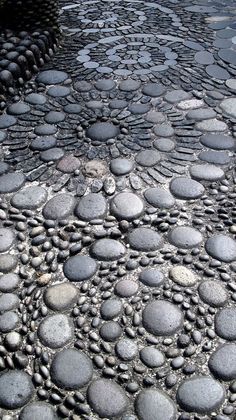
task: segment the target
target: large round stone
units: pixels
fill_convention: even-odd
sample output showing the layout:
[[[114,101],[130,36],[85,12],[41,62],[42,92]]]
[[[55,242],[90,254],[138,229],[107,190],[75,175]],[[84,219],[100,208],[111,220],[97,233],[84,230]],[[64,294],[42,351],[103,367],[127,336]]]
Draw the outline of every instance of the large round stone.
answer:
[[[219,310],[215,317],[215,330],[217,334],[217,335],[226,340],[227,340],[231,341],[236,340],[236,308],[234,307],[230,307]]]
[[[170,277],[173,281],[181,286],[189,287],[194,286],[197,280],[195,274],[190,270],[184,266],[180,266],[179,264],[179,266],[175,266],[170,269],[169,274]]]
[[[234,96],[233,98],[229,98],[225,99],[221,102],[220,107],[225,114],[226,114],[234,120],[236,119],[236,99]],[[230,50],[226,50],[226,56],[228,56]],[[235,54],[232,50],[232,53],[234,57],[234,62],[235,60]]]
[[[4,254],[0,255],[0,272],[5,273],[7,273],[13,270],[17,266],[18,260],[16,256],[8,253],[6,254]]]
[[[166,89],[164,85],[157,83],[147,83],[144,87],[142,91],[144,95],[146,95],[152,97],[158,97],[163,95],[166,91]]]
[[[12,370],[1,374],[0,379],[0,406],[9,409],[16,409],[21,407],[25,405],[32,397],[34,393],[34,388],[31,379],[29,375],[23,371]]]
[[[207,253],[212,257],[220,261],[228,263],[236,260],[236,241],[232,239],[232,238],[222,234],[218,234],[213,236],[208,239],[207,240],[205,246]]]
[[[28,187],[21,190],[14,195],[11,200],[11,204],[15,207],[19,209],[35,209],[39,207],[46,201],[47,197],[47,192],[43,187],[37,186],[31,186],[33,187]]]
[[[34,402],[29,404],[25,407],[22,410],[19,417],[19,420],[58,420],[58,418],[52,406],[47,403],[43,402]]]
[[[147,286],[152,287],[159,287],[164,281],[164,277],[163,273],[159,270],[154,268],[150,268],[143,270],[139,275],[139,281],[140,281]]]
[[[25,177],[23,173],[19,172],[9,172],[9,173],[1,175],[0,178],[0,192],[1,194],[5,194],[13,192],[19,190],[22,185],[23,185],[25,181]]]
[[[72,340],[74,332],[73,321],[63,314],[56,314],[54,315],[50,315],[43,320],[40,324],[38,330],[38,335],[41,342],[46,346],[50,348],[55,349],[59,348],[65,345]]]
[[[236,344],[225,344],[220,346],[219,346],[211,356],[208,363],[210,369],[214,376],[222,380],[227,381],[236,380]]]
[[[78,291],[76,287],[70,283],[60,283],[47,288],[44,294],[44,300],[46,305],[51,309],[55,311],[63,311],[72,307],[76,301],[78,295]]]
[[[137,218],[143,213],[144,209],[144,204],[141,198],[138,196],[132,193],[127,192],[123,192],[118,194],[112,199],[110,207],[111,209],[111,213],[119,219],[122,219],[130,221],[135,219]]]
[[[196,412],[202,414],[212,413],[210,411],[216,410],[220,407],[223,402],[225,398],[225,390],[223,386],[218,382],[209,376],[200,376],[187,380],[183,381],[180,385],[177,391],[177,400],[181,408],[188,412]]]
[[[13,243],[15,238],[13,231],[7,228],[0,228],[0,252],[4,252],[8,250],[9,250]]]
[[[89,357],[84,353],[75,349],[69,348],[70,349],[65,349],[55,355],[54,359],[53,359],[50,371],[52,380],[58,387],[65,389],[72,390],[83,387],[89,382],[92,377],[93,372],[93,368],[92,363]]]
[[[147,331],[155,335],[160,336],[168,336],[176,333],[183,325],[183,315],[179,308],[167,301],[161,300],[157,301],[154,301],[146,305],[143,311],[143,325]]]
[[[127,174],[131,172],[134,166],[134,162],[130,160],[122,158],[117,158],[110,161],[110,168],[112,173],[118,176],[121,176]]]
[[[201,233],[197,230],[191,227],[185,226],[181,226],[174,228],[170,233],[168,237],[171,244],[179,248],[189,249],[197,246],[202,242],[203,238]]]
[[[9,274],[2,275],[0,278],[0,291],[3,292],[10,292],[16,289],[18,286],[20,282],[20,279],[18,275],[13,273],[7,273]]]
[[[46,204],[43,209],[43,214],[46,219],[50,219],[54,220],[57,219],[62,219],[68,217],[73,211],[75,204],[75,200],[73,196],[69,194],[58,194],[49,200]]]
[[[160,247],[162,243],[162,239],[160,235],[155,231],[149,228],[141,227],[133,230],[128,236],[128,241],[131,247],[132,248],[139,251],[145,251],[147,252],[156,250]]]
[[[59,84],[65,81],[68,77],[67,73],[57,70],[47,70],[39,73],[39,74],[37,77],[37,81],[38,83],[42,83],[46,85],[52,85]]]
[[[221,282],[212,280],[206,280],[200,283],[198,290],[200,298],[206,303],[214,307],[218,307],[222,306],[227,302],[228,296],[228,295],[224,287]]]
[[[108,342],[114,342],[121,336],[122,332],[122,331],[121,327],[119,323],[115,321],[106,321],[101,327],[99,331],[100,335],[102,339]]]
[[[104,320],[110,320],[116,317],[121,313],[123,308],[121,299],[116,298],[111,298],[113,299],[109,299],[102,303],[100,310],[101,315]]]
[[[136,157],[136,162],[140,165],[146,167],[150,167],[155,165],[160,161],[161,157],[159,152],[155,150],[151,149],[153,150],[145,150],[138,153]]]
[[[200,183],[192,179],[184,177],[178,177],[174,179],[173,179],[170,184],[170,190],[173,195],[179,199],[188,200],[196,199],[201,197],[204,194],[205,190],[204,186]]]
[[[170,192],[159,187],[155,187],[157,188],[150,188],[146,190],[144,194],[145,198],[149,204],[150,204],[154,207],[161,208],[169,209],[170,208],[175,204],[175,200],[171,193]]]
[[[97,269],[97,265],[95,261],[91,258],[89,256],[81,255],[75,255],[77,256],[70,257],[65,263],[63,268],[65,276],[70,280],[75,282],[80,281],[82,281],[90,279],[96,273]]]
[[[105,142],[110,139],[117,137],[118,134],[119,136],[120,131],[119,127],[111,123],[105,122],[97,122],[92,125],[87,129],[87,133],[86,134],[90,139],[94,141]]]
[[[164,355],[161,351],[154,347],[148,346],[149,347],[144,347],[140,352],[140,358],[143,363],[148,367],[152,368],[156,368],[161,366],[165,363],[165,359]]]
[[[230,150],[234,149],[236,145],[236,141],[233,137],[221,134],[207,134],[201,137],[201,142],[203,145],[212,149],[219,150]]]
[[[119,385],[112,381],[107,379],[97,379],[89,386],[87,394],[89,404],[95,412],[98,415],[103,418],[112,418],[121,416],[124,412],[128,406],[128,399],[122,388]]]
[[[95,242],[92,246],[90,250],[92,256],[97,259],[99,260],[106,261],[114,261],[119,259],[125,255],[126,251],[124,245],[120,242],[116,240],[110,239],[108,239],[104,238],[106,239],[101,239]]]
[[[222,179],[225,175],[223,170],[220,168],[214,165],[210,164],[202,164],[200,165],[193,165],[190,169],[190,173],[191,177],[197,180],[201,180],[210,181],[210,182]]]
[[[90,193],[82,198],[79,202],[75,209],[75,213],[77,217],[83,220],[89,221],[95,219],[102,218],[105,216],[107,209],[107,204],[105,199],[102,194]]]
[[[162,391],[158,389],[146,389],[141,391],[135,401],[135,410],[139,420],[176,420],[176,408],[174,403],[167,394]]]
[[[116,352],[119,357],[120,358],[124,361],[129,361],[133,360],[136,356],[138,352],[138,347],[135,341],[130,339],[125,338],[118,341],[115,347]]]

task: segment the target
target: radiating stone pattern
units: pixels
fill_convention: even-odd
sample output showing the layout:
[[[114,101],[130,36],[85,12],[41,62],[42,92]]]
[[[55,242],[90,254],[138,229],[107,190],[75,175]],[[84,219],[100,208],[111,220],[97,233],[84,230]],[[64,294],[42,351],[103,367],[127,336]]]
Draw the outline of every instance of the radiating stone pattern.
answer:
[[[61,0],[61,23],[65,36],[57,53],[36,77],[11,90],[1,103],[0,128],[1,157],[0,171],[0,417],[4,420],[108,419],[135,420],[234,420],[236,387],[236,209],[235,205],[236,83],[235,61],[236,29],[234,3],[175,1],[154,2],[134,1],[74,3]],[[2,52],[12,59],[17,39]],[[18,43],[25,44],[25,33]]]

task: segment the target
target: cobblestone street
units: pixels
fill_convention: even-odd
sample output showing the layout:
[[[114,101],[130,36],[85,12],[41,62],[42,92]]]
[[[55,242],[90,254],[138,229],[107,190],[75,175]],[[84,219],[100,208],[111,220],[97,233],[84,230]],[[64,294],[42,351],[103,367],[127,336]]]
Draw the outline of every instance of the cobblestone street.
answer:
[[[0,175],[0,420],[97,420],[101,419],[136,420],[236,420],[236,185],[235,162],[236,138],[236,6],[234,0],[166,0],[150,2],[139,0],[96,0],[86,1],[60,0],[59,22],[62,34],[58,43],[49,33],[1,32],[0,38]]]

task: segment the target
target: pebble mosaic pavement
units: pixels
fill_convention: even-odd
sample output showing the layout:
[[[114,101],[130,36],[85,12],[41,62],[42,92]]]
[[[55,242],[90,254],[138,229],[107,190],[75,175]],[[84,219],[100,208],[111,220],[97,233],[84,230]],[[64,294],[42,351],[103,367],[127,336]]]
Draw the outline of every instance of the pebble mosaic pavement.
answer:
[[[236,6],[232,0],[189,1],[166,0],[152,2],[135,0],[77,2],[60,0],[60,21],[63,37],[53,57],[39,62],[43,66],[37,76],[9,90],[10,95],[2,96],[0,122],[0,334],[0,416],[2,420],[108,419],[133,420],[236,420],[236,182],[235,165],[236,127]]]

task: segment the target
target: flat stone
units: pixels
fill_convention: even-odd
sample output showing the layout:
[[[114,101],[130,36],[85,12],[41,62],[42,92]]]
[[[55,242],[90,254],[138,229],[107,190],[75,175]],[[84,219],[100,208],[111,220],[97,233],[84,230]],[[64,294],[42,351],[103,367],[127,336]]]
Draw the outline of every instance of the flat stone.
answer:
[[[22,102],[18,102],[11,105],[7,108],[7,113],[11,115],[21,115],[27,113],[29,113],[31,109],[30,106]]]
[[[228,87],[233,90],[236,91],[236,79],[228,79],[225,83],[227,87]]]
[[[166,138],[160,138],[156,140],[155,140],[153,144],[154,147],[158,150],[164,152],[168,152],[172,151],[175,147],[175,142],[173,140]]]
[[[38,332],[38,336],[43,345],[52,349],[57,349],[69,343],[73,339],[74,329],[72,320],[64,314],[53,314],[55,315],[50,315],[43,319],[39,325]]]
[[[145,120],[149,122],[151,122],[157,124],[157,123],[159,124],[165,122],[166,118],[164,114],[164,113],[153,110],[150,110],[145,117]]]
[[[46,98],[43,94],[31,93],[32,94],[28,94],[25,98],[25,102],[27,102],[33,105],[42,105],[46,103]]]
[[[96,414],[103,418],[112,418],[120,416],[125,412],[128,406],[128,399],[125,393],[121,387],[115,382],[111,380],[105,379],[98,379],[90,384],[87,392],[87,396],[89,404]]]
[[[230,381],[236,379],[236,344],[228,344],[220,345],[212,354],[209,360],[208,365],[210,370],[215,377],[221,380]]]
[[[163,95],[166,91],[166,89],[164,85],[157,83],[147,83],[142,90],[143,94],[152,97],[158,97]]]
[[[15,269],[17,265],[18,261],[17,257],[15,255],[7,254],[2,254],[4,255],[0,255],[0,272],[5,273],[7,273]]]
[[[44,118],[46,123],[51,124],[56,124],[61,122],[64,121],[65,117],[65,114],[63,112],[57,111],[49,111],[45,116]]]
[[[52,85],[59,84],[65,81],[68,77],[67,73],[57,70],[48,70],[40,72],[36,79],[38,83],[42,83],[46,85]]]
[[[116,353],[121,360],[125,361],[129,361],[134,360],[138,353],[138,347],[135,341],[136,340],[133,340],[125,338],[118,341],[115,347],[115,349]]]
[[[13,309],[16,309],[19,305],[19,299],[17,295],[13,293],[5,293],[0,296],[0,312],[4,312],[9,311]]]
[[[218,120],[215,118],[211,119],[209,119],[201,121],[196,123],[196,129],[205,132],[222,132],[227,130],[228,128],[227,124],[225,122]]]
[[[58,420],[58,418],[53,408],[50,404],[43,402],[38,401],[40,402],[35,402],[31,403],[24,407],[20,413],[19,420],[43,420],[41,419],[50,420]]]
[[[47,92],[48,95],[55,98],[65,97],[69,95],[71,91],[70,88],[69,88],[65,86],[53,86],[49,88]]]
[[[196,247],[200,244],[203,240],[202,234],[197,230],[189,226],[179,226],[172,229],[168,236],[169,242],[173,245],[179,248],[188,249]]]
[[[119,316],[122,311],[123,307],[122,302],[120,299],[116,298],[111,298],[113,299],[109,299],[102,303],[100,310],[101,315],[104,320],[110,320],[118,316]]]
[[[129,79],[121,81],[120,85],[119,83],[119,88],[121,91],[130,92],[136,91],[140,88],[141,84],[141,82],[137,80],[131,79],[129,77]]]
[[[230,237],[226,235],[221,234],[217,234],[207,239],[205,246],[207,253],[212,257],[220,261],[230,263],[228,262],[232,262],[236,260],[236,241],[234,240]]]
[[[178,265],[179,266],[175,266],[170,269],[169,274],[170,277],[173,281],[181,286],[188,287],[190,287],[196,284],[197,280],[197,279],[194,273],[190,270],[184,266]]]
[[[192,165],[190,168],[190,174],[193,179],[198,180],[210,181],[210,182],[219,180],[224,178],[225,176],[224,171],[220,168],[214,165],[210,164],[203,164],[199,165]]]
[[[84,255],[77,255],[72,257],[71,257],[64,263],[64,267],[63,268],[65,276],[70,280],[75,282],[80,281],[82,281],[90,279],[96,273],[97,269],[97,265],[95,261],[96,260],[94,260],[88,256]]]
[[[227,152],[221,151],[207,150],[209,151],[203,151],[199,154],[198,158],[202,160],[209,163],[219,165],[225,165],[231,162],[229,161],[231,160],[229,155]]]
[[[228,295],[225,289],[221,283],[221,282],[213,280],[207,280],[202,282],[199,286],[198,291],[200,297],[203,301],[204,302],[214,307],[220,307],[222,306],[226,303],[228,299]]]
[[[128,107],[128,109],[132,114],[137,115],[146,114],[150,109],[151,108],[150,104],[137,103],[133,102],[135,103],[131,103]]]
[[[0,115],[0,129],[5,129],[10,127],[16,124],[17,120],[14,116],[9,115],[5,114],[1,114],[3,115]]]
[[[190,100],[185,100],[180,102],[176,105],[178,109],[186,111],[191,110],[197,109],[203,107],[205,104],[203,100],[197,99],[188,99]]]
[[[0,253],[5,252],[10,249],[14,242],[15,238],[15,236],[12,230],[8,228],[0,228]]]
[[[96,160],[92,160],[92,161],[87,162],[84,167],[83,171],[86,176],[93,178],[99,178],[103,176],[106,172],[106,167],[104,163],[100,161]]]
[[[207,51],[199,51],[195,54],[194,58],[197,63],[205,65],[209,65],[214,63],[214,58],[213,54]]]
[[[155,165],[160,161],[161,157],[158,151],[156,151],[152,149],[153,150],[147,150],[139,152],[136,157],[136,162],[140,165],[146,167],[150,167]]]
[[[235,139],[232,137],[227,135],[219,134],[208,134],[201,137],[201,142],[203,145],[212,149],[219,150],[231,150],[235,149],[236,145]]]
[[[124,109],[128,106],[128,102],[126,100],[118,99],[114,99],[110,101],[109,106],[112,109]]]
[[[234,307],[227,307],[229,308],[225,308],[218,311],[215,317],[215,330],[217,335],[222,338],[229,341],[234,341],[236,338],[236,308]]]
[[[160,247],[162,243],[162,239],[160,235],[155,231],[153,229],[142,227],[134,229],[132,232],[129,233],[128,237],[128,241],[131,247],[132,248],[139,251],[145,251],[147,252],[156,250]]]
[[[133,170],[134,166],[134,162],[130,160],[122,158],[119,158],[111,160],[110,165],[111,172],[116,175],[119,176],[125,175],[129,173]]]
[[[19,209],[28,209],[32,210],[42,206],[45,202],[47,199],[47,192],[43,187],[37,186],[31,186],[23,189],[18,192],[12,197],[11,202],[12,206],[13,206]]]
[[[8,172],[8,171],[10,167],[6,162],[0,162],[0,175],[4,174],[4,173]]]
[[[0,315],[0,332],[5,333],[9,332],[13,330],[18,326],[20,321],[18,316],[15,312],[11,311],[8,311]]]
[[[225,48],[227,49],[222,49],[218,51],[218,56],[225,62],[234,65],[236,65],[236,54],[235,50],[234,50],[230,48]]]
[[[60,148],[51,148],[51,149],[43,151],[40,154],[40,159],[45,162],[56,161],[60,159],[64,156],[64,150]]]
[[[77,288],[73,285],[69,283],[60,283],[47,288],[44,294],[44,300],[46,305],[51,309],[55,311],[63,311],[69,309],[71,309],[76,302],[78,296],[78,292]]]
[[[222,404],[225,398],[225,391],[224,387],[220,383],[209,376],[200,376],[185,380],[180,384],[180,385],[177,391],[177,400],[181,408],[188,412],[196,412],[200,414],[209,414],[213,411],[217,410]]]
[[[171,125],[167,124],[162,124],[154,127],[154,134],[155,132],[156,136],[163,137],[170,137],[174,135],[174,130]]]
[[[114,342],[121,336],[122,332],[121,326],[120,326],[118,322],[114,321],[106,321],[101,327],[99,331],[100,335],[102,339],[108,342]]]
[[[81,114],[79,113],[83,110],[82,109],[81,105],[80,105],[76,103],[73,103],[65,105],[63,109],[64,111],[65,112],[69,114]]]
[[[137,282],[128,278],[124,278],[117,283],[115,287],[115,293],[119,296],[124,298],[126,297],[130,297],[134,295],[138,292],[139,286]]]
[[[123,244],[117,240],[104,238],[104,239],[97,240],[92,246],[90,249],[91,255],[95,258],[102,261],[115,261],[119,259],[125,255],[126,251],[126,250]]]
[[[174,104],[175,103],[191,98],[191,94],[182,90],[173,90],[169,92],[164,96],[165,100],[169,102]]]
[[[57,165],[57,169],[64,173],[72,173],[76,170],[80,168],[80,161],[79,159],[72,155],[69,155],[65,156],[59,161]]]
[[[211,119],[215,118],[217,114],[216,113],[213,108],[200,108],[196,109],[193,109],[187,112],[189,113],[186,114],[186,118],[191,120],[200,121],[204,120]]]
[[[47,150],[55,147],[57,142],[57,141],[55,137],[50,135],[46,136],[44,136],[34,139],[31,144],[30,147],[32,150],[42,151]]]
[[[205,190],[204,186],[200,183],[190,178],[182,177],[177,177],[172,180],[170,184],[170,190],[173,195],[179,199],[188,200],[196,199],[199,198],[204,194]]]
[[[45,218],[50,220],[63,219],[69,216],[73,212],[75,205],[75,200],[73,196],[69,194],[60,194],[56,195],[47,202],[43,209],[43,214]]]
[[[103,122],[97,122],[90,126],[87,130],[86,135],[92,140],[101,142],[105,142],[110,139],[115,138],[119,135],[120,131],[119,127],[111,123]]]
[[[25,177],[23,173],[19,172],[9,172],[9,173],[1,175],[0,178],[0,192],[1,194],[5,194],[13,192],[19,190],[24,183],[25,181]]]
[[[96,89],[102,91],[109,91],[115,88],[115,86],[116,86],[114,81],[110,79],[101,79],[97,81],[96,80],[95,87]]]
[[[118,219],[131,221],[138,218],[143,212],[144,210],[144,203],[142,199],[137,195],[129,192],[123,192],[118,194],[112,199],[112,200],[110,204],[110,209],[112,214]]]
[[[165,393],[159,389],[143,389],[138,395],[135,401],[135,410],[139,420],[176,420],[176,408],[174,403],[172,399]]]
[[[91,380],[93,373],[93,366],[91,361],[89,357],[84,353],[73,348],[68,348],[70,349],[65,349],[55,355],[52,362],[50,371],[52,380],[59,388],[70,390],[75,390],[83,387]]]
[[[11,370],[0,375],[0,406],[9,409],[16,409],[21,407],[25,405],[33,397],[34,393],[34,388],[32,383],[31,378],[28,374],[23,371]]]
[[[164,208],[168,209],[174,206],[175,202],[174,198],[170,192],[163,189],[163,188],[158,187],[156,188],[151,188],[147,189],[144,193],[144,196],[148,203],[157,208]]]
[[[148,332],[157,336],[169,336],[175,333],[182,328],[183,324],[183,315],[179,308],[171,303],[167,301],[161,300],[157,300],[147,304],[143,311],[142,318],[144,327]]]
[[[77,81],[74,85],[75,90],[79,91],[80,92],[88,92],[93,89],[91,88],[93,87],[92,84],[84,80],[80,80],[82,81]]]
[[[0,141],[2,144],[3,140],[4,142],[7,137],[7,133],[3,131],[0,131]]]
[[[107,210],[107,203],[105,199],[102,194],[96,193],[91,193],[87,195],[83,197],[82,197],[75,209],[75,213],[78,218],[84,220],[88,221],[96,219],[104,218],[106,214]]]
[[[54,125],[50,124],[40,124],[42,125],[37,125],[34,130],[34,132],[36,135],[43,136],[49,136],[55,134],[57,132],[57,128]]]
[[[2,275],[0,278],[0,291],[3,292],[10,292],[16,289],[18,286],[20,282],[20,279],[18,275],[13,273],[7,273],[9,274]]]
[[[230,117],[234,119],[236,119],[236,98],[227,98],[229,99],[225,99],[220,103],[219,107],[220,105],[221,110],[225,113]],[[0,127],[1,129],[1,125]]]
[[[228,71],[222,67],[216,64],[213,64],[206,66],[206,71],[208,75],[214,78],[221,80],[226,80],[230,78],[230,75]]]
[[[139,274],[139,281],[140,281],[147,286],[152,287],[160,287],[164,281],[164,277],[163,273],[159,270],[154,268],[148,268],[144,270]]]
[[[153,368],[157,368],[161,366],[165,363],[165,357],[163,353],[161,351],[154,347],[148,346],[149,347],[144,347],[140,352],[140,358],[143,363],[148,367]]]

